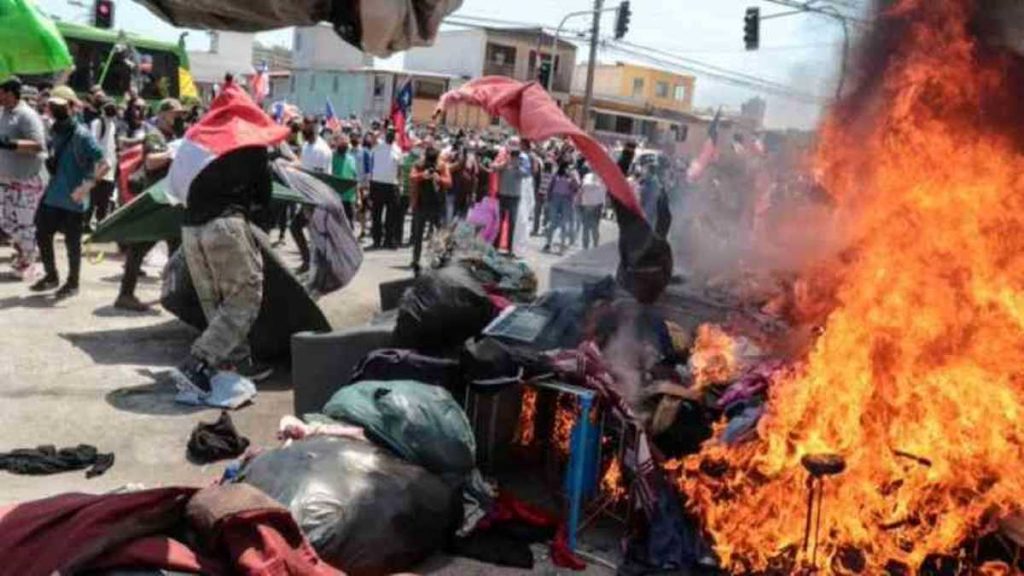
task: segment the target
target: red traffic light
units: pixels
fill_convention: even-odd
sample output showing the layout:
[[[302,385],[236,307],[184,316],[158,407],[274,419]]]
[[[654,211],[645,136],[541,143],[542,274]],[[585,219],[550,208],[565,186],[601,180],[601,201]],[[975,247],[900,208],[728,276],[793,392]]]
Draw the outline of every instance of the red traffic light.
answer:
[[[114,15],[114,5],[112,0],[95,0],[93,16],[93,25],[98,28],[109,29],[113,27]]]

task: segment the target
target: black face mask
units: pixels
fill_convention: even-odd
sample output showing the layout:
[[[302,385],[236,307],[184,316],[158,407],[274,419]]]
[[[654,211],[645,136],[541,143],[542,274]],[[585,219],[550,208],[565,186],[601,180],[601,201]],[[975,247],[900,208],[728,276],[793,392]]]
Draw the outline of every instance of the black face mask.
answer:
[[[184,136],[187,129],[186,120],[182,117],[179,116],[174,119],[173,126],[173,132],[175,136],[179,138]]]
[[[117,110],[115,109],[108,109],[104,111],[104,113],[107,118],[115,118],[117,115]]]
[[[315,139],[315,132],[311,131],[304,131],[303,134],[303,138],[308,142],[313,142]]]
[[[68,121],[70,117],[69,111],[65,108],[61,107],[51,107],[50,112],[56,123],[62,124]]]
[[[339,146],[337,149],[338,154],[342,156],[346,155],[348,153],[349,147],[347,146]]]

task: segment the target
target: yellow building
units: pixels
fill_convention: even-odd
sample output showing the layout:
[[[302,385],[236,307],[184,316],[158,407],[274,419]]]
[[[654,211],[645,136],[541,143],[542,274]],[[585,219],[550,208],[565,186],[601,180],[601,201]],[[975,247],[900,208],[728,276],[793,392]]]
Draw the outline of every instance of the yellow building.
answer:
[[[600,98],[610,98],[631,102],[644,107],[682,112],[689,112],[692,108],[696,80],[694,76],[680,74],[660,69],[620,62],[612,65],[599,65],[595,66],[594,85],[594,96]],[[576,92],[582,93],[586,83],[587,65],[583,64],[577,67],[573,83]]]
[[[611,139],[629,137],[644,141],[651,145],[666,145],[686,139],[686,122],[691,118],[696,80],[694,76],[680,74],[661,69],[620,62],[612,65],[596,65],[594,77],[594,98],[586,128],[600,137]],[[586,83],[587,67],[585,63],[577,66],[574,76],[572,96],[568,109],[570,116],[582,125],[582,101]]]

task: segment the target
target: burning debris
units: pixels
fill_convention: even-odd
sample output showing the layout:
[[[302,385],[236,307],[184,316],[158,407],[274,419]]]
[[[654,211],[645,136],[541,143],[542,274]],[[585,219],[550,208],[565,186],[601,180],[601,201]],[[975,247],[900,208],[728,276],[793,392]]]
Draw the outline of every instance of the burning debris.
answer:
[[[835,279],[823,331],[797,373],[774,378],[755,442],[731,446],[712,442],[683,466],[677,481],[710,534],[724,565],[732,570],[783,573],[824,565],[844,574],[912,573],[941,555],[954,553],[964,542],[994,529],[998,519],[1020,509],[1024,486],[1024,304],[1019,291],[1024,279],[1024,253],[1020,232],[1024,210],[1024,134],[1019,121],[1024,65],[1018,56],[987,46],[977,38],[978,4],[970,0],[900,0],[882,5],[864,55],[862,84],[834,109],[824,127],[816,161],[835,206],[835,219],[852,232],[850,247],[821,277]],[[982,574],[1013,574],[1007,565],[990,563],[980,568]]]

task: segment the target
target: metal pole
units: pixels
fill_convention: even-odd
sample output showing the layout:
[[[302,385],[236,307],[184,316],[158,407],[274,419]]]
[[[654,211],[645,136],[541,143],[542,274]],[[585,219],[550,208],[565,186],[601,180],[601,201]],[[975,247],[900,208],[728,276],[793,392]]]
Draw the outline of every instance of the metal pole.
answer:
[[[552,71],[549,75],[546,88],[548,92],[552,92],[553,81],[555,73],[554,66],[557,58],[558,44],[561,32],[565,24],[569,18],[582,15],[592,14],[592,11],[588,10],[568,13],[561,21],[557,28],[553,39],[551,55],[552,59]]]
[[[590,52],[587,73],[586,87],[583,106],[582,127],[585,132],[588,128],[590,111],[593,98],[593,86],[600,26],[601,15],[603,8],[603,0],[594,0],[594,13],[591,33]]]

